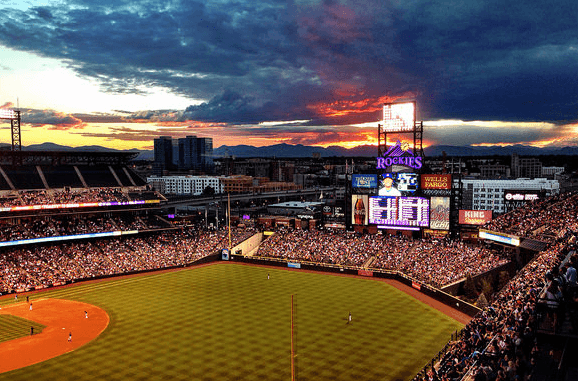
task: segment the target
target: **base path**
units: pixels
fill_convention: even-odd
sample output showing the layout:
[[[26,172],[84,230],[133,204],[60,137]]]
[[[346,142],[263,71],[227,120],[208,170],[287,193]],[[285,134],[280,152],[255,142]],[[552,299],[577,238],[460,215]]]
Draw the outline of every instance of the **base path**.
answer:
[[[105,311],[93,305],[74,301],[55,299],[32,299],[33,310],[29,309],[29,304],[24,302],[2,307],[0,315],[14,315],[46,326],[40,333],[0,343],[0,373],[35,364],[77,349],[97,337],[109,325],[109,316]],[[68,338],[71,332],[72,339],[69,343]],[[87,311],[88,318],[84,316]]]

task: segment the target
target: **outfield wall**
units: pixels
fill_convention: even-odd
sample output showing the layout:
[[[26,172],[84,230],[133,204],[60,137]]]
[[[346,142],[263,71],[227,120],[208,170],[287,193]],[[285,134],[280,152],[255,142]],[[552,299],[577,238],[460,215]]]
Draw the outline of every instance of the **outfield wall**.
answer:
[[[396,271],[365,269],[307,262],[289,261],[283,259],[236,255],[231,257],[231,261],[253,264],[317,271],[321,272],[336,273],[388,279],[393,279],[413,288],[426,295],[466,314],[472,317],[482,310],[475,306],[453,296],[445,292],[425,284]]]

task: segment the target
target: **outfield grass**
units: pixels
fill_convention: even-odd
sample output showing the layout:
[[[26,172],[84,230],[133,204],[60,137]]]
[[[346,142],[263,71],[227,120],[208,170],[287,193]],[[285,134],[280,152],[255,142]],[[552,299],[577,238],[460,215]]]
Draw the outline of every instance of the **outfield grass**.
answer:
[[[42,331],[45,326],[41,324],[13,315],[0,315],[0,343],[2,342],[11,340],[30,335],[30,328],[34,326],[34,334],[38,334]]]
[[[298,380],[410,380],[438,351],[449,340],[451,332],[461,328],[461,324],[383,282],[372,280],[239,265],[226,263],[168,273],[149,274],[139,277],[111,280],[34,294],[32,298],[62,298],[90,303],[105,309],[111,318],[110,325],[97,339],[78,350],[44,362],[0,375],[0,380],[232,380],[291,380],[291,294],[295,301],[295,342]],[[351,311],[352,323],[347,325],[347,315]]]

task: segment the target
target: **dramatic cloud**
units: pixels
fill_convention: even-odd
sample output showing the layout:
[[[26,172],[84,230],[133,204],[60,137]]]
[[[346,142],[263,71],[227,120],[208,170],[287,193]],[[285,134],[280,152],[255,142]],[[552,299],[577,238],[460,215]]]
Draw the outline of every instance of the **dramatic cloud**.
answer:
[[[49,125],[49,129],[58,129],[62,130],[75,129],[82,129],[86,124],[80,119],[74,116],[65,114],[59,112],[48,110],[22,110],[22,124],[28,124],[34,127],[39,127]]]
[[[167,123],[224,123],[242,125],[271,121],[307,120],[309,126],[328,126],[327,131],[312,129],[307,134],[290,137],[289,141],[311,143],[348,138],[339,131],[327,132],[328,128],[377,121],[381,103],[409,96],[417,100],[419,107],[418,118],[425,120],[503,121],[546,122],[561,125],[578,121],[578,35],[576,31],[577,2],[573,0],[523,2],[428,0],[390,2],[379,0],[247,1],[103,1],[63,0],[30,7],[0,6],[0,46],[60,60],[83,78],[98,82],[103,92],[117,94],[149,94],[155,87],[197,100],[184,110],[151,110],[114,117],[128,121]],[[467,134],[474,144],[515,140],[548,139],[550,132],[516,135],[516,130],[492,130],[492,136]],[[79,127],[81,123],[71,116],[65,123],[47,122],[55,126]],[[285,128],[278,133],[289,133],[291,129]]]

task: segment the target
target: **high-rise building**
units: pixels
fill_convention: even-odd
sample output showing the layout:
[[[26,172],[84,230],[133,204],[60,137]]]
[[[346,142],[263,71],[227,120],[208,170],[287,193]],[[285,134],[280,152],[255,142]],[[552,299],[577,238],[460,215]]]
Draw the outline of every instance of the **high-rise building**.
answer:
[[[213,143],[212,138],[199,138],[195,136],[188,136],[178,140],[179,152],[178,164],[179,170],[192,170],[197,172],[210,173],[214,173],[213,148]]]
[[[211,173],[214,171],[213,148],[213,142],[212,138],[199,138],[199,144],[198,142],[200,160],[201,164],[201,170],[207,173]]]
[[[172,137],[168,136],[161,136],[161,137],[154,139],[154,153],[153,174],[155,175],[162,176],[165,171],[169,171],[174,168],[173,161],[173,144]]]
[[[192,170],[190,169],[199,170],[201,165],[198,162],[198,153],[197,140],[198,140],[196,136],[187,136],[187,137],[178,139],[179,153],[178,164],[179,170]]]
[[[511,173],[514,178],[538,178],[542,177],[542,164],[540,160],[536,158],[521,158],[515,153],[513,153],[511,159]]]

